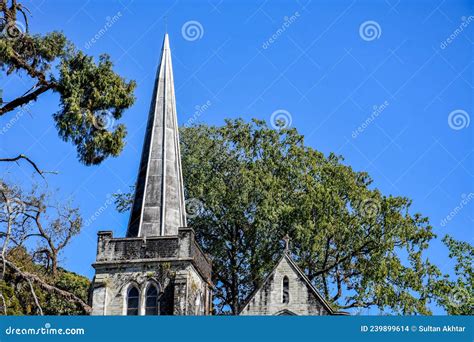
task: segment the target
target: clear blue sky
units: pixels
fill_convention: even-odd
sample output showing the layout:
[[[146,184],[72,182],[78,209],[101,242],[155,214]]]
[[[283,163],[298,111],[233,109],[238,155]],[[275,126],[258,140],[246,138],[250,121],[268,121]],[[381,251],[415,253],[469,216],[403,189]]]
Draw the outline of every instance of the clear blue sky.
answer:
[[[58,189],[61,199],[71,198],[81,209],[85,221],[97,216],[71,244],[63,255],[62,264],[69,269],[92,278],[97,230],[113,230],[116,237],[125,235],[128,215],[119,215],[110,203],[110,194],[127,189],[135,180],[155,73],[165,28],[163,16],[167,17],[173,59],[179,122],[184,124],[195,115],[197,107],[207,104],[209,108],[199,115],[199,121],[210,124],[221,124],[225,118],[258,118],[270,121],[272,113],[282,109],[291,114],[291,124],[305,135],[307,144],[321,151],[342,154],[355,170],[367,170],[374,179],[374,185],[387,194],[408,196],[413,199],[413,209],[430,217],[435,232],[441,237],[447,234],[473,243],[474,201],[468,201],[447,224],[440,224],[473,190],[473,123],[463,128],[473,115],[473,72],[474,6],[467,1],[396,1],[299,1],[146,1],[25,1],[31,12],[30,27],[33,32],[63,31],[78,47],[95,56],[105,52],[109,54],[120,75],[137,81],[136,103],[122,118],[129,131],[125,150],[120,157],[107,160],[99,167],[86,167],[77,162],[74,147],[58,138],[51,115],[57,108],[58,96],[50,94],[43,97],[4,134],[0,136],[2,157],[25,153],[46,170],[58,170],[60,174],[47,176],[48,188]],[[447,261],[447,251],[438,239],[432,243],[428,255],[445,272],[451,272],[453,264]],[[20,167],[2,165],[2,172],[7,179],[31,184],[31,169],[25,164]],[[26,91],[27,77],[0,80],[6,99]],[[197,40],[183,36],[182,26],[189,21],[196,21],[203,27]],[[15,113],[0,118],[0,128],[5,126]],[[114,21],[105,34],[99,34],[108,20]],[[370,20],[368,32],[359,28]],[[373,115],[374,106],[386,107]],[[358,127],[369,119],[369,124],[357,132]],[[95,43],[88,44],[97,33],[100,37]],[[375,29],[375,36],[370,35],[370,25]]]

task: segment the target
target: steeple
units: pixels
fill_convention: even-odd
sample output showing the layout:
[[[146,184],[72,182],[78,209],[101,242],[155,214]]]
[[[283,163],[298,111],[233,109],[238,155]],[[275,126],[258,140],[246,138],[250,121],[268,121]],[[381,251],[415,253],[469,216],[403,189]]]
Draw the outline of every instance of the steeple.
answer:
[[[161,61],[157,72],[145,136],[137,180],[134,200],[127,232],[127,237],[142,237],[172,235],[178,235],[178,227],[185,227],[186,223],[183,182],[180,153],[175,94],[171,56],[168,34],[165,34],[162,50]]]

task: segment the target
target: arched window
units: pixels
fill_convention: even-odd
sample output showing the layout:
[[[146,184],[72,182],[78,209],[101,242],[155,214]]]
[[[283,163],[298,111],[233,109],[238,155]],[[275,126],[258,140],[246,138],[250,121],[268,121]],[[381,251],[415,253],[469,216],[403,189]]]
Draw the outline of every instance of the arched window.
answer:
[[[128,291],[127,296],[127,315],[138,315],[139,313],[139,291],[136,287],[132,286]]]
[[[146,292],[145,305],[145,315],[158,315],[158,290],[156,286],[152,284],[151,283]]]
[[[282,303],[289,303],[289,280],[287,276],[284,276],[283,280],[282,297]]]

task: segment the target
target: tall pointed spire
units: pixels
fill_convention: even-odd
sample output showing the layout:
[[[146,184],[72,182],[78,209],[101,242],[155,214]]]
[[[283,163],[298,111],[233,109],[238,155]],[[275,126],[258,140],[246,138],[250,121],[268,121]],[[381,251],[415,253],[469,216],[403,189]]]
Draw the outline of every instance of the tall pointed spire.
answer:
[[[139,237],[173,235],[178,235],[178,228],[186,226],[186,222],[183,183],[180,154],[178,126],[177,122],[176,105],[171,56],[168,34],[165,34],[160,65],[157,72],[148,120],[136,187],[134,200],[127,232],[127,237]]]

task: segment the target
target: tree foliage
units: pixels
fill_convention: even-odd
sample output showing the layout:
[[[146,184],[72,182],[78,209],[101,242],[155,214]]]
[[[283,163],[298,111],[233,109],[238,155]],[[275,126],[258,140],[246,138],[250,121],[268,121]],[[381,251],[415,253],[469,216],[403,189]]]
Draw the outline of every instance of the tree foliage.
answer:
[[[201,126],[186,129],[183,135],[183,164],[187,198],[201,198],[204,209],[201,215],[190,219],[190,225],[194,228],[206,251],[212,255],[218,289],[217,297],[230,306],[233,313],[238,312],[244,300],[274,264],[274,260],[281,252],[280,242],[285,233],[291,236],[294,256],[311,281],[336,308],[376,307],[406,314],[417,313],[428,313],[427,302],[431,296],[423,288],[435,270],[430,263],[422,258],[422,253],[434,236],[426,218],[419,214],[411,215],[409,211],[411,202],[408,198],[385,196],[371,187],[372,179],[364,172],[356,172],[342,163],[342,158],[331,153],[328,157],[304,145],[303,138],[293,129],[270,130],[261,120],[248,123],[238,120],[229,122],[221,128]]]
[[[357,172],[343,163],[343,157],[332,154],[327,156],[305,145],[303,137],[294,129],[270,129],[263,121],[253,120],[250,124],[240,120],[229,120],[221,127],[198,125],[181,129],[182,163],[186,198],[201,202],[201,208],[188,218],[188,225],[195,229],[200,243],[213,260],[213,275],[216,286],[217,313],[238,313],[250,293],[257,287],[274,265],[282,250],[280,242],[287,233],[291,238],[291,249],[293,256],[308,277],[335,309],[377,308],[382,312],[405,314],[430,314],[429,305],[451,285],[441,281],[441,271],[423,255],[434,235],[427,217],[411,212],[411,199],[383,194],[372,185],[372,180],[366,172]],[[123,194],[116,198],[122,212],[130,206],[131,197]],[[436,285],[440,291],[433,291]]]
[[[447,234],[442,240],[449,250],[449,258],[455,261],[454,271],[456,278],[453,280],[447,276],[443,279],[436,281],[433,286],[435,294],[437,293],[437,300],[440,305],[445,308],[448,314],[453,315],[474,315],[474,247],[468,243],[463,241],[458,241]]]
[[[20,96],[0,103],[0,117],[39,98],[43,94],[50,91],[59,95],[60,107],[58,111],[52,113],[60,137],[76,146],[78,157],[81,162],[87,165],[100,164],[106,157],[119,155],[123,148],[126,130],[124,125],[115,123],[134,102],[134,94],[135,82],[125,80],[113,71],[113,64],[107,55],[101,55],[97,63],[89,56],[80,51],[60,32],[54,32],[43,35],[29,33],[27,9],[15,0],[0,0],[0,33],[0,70],[8,75],[15,74],[27,74],[33,85]],[[10,92],[7,88],[4,96],[9,96]]]
[[[87,278],[59,268],[57,274],[53,277],[49,271],[41,264],[35,263],[29,252],[23,247],[13,247],[8,254],[7,258],[23,270],[40,277],[46,283],[69,292],[73,294],[85,302],[87,301],[90,282]],[[0,291],[5,299],[6,309],[8,315],[35,315],[40,313],[33,297],[32,292],[27,282],[10,268],[7,268],[5,276],[0,282]],[[33,283],[33,289],[39,304],[44,315],[73,315],[84,314],[84,310],[71,301],[53,292],[47,290]]]

